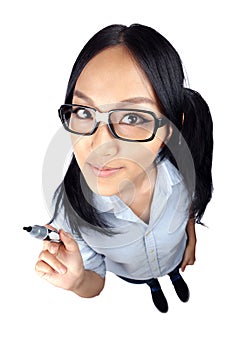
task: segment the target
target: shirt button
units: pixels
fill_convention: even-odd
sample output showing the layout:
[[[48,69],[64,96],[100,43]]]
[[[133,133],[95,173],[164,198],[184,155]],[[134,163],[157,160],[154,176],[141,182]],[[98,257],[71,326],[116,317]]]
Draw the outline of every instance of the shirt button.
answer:
[[[150,253],[154,253],[154,249],[153,248],[150,252]]]
[[[150,234],[150,232],[148,232],[147,231],[146,236],[149,236]]]

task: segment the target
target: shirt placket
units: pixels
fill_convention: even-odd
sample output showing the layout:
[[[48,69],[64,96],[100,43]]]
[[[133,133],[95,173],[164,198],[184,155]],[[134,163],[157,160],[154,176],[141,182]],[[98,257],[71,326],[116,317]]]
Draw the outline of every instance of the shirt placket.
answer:
[[[150,266],[151,272],[154,278],[156,278],[160,275],[160,271],[157,253],[156,245],[154,237],[152,230],[150,231],[148,231],[145,235],[145,245],[148,262],[149,266]]]

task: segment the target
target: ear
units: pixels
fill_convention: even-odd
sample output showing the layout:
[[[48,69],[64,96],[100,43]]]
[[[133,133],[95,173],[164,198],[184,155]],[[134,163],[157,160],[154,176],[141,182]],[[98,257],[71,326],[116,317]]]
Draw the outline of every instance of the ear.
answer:
[[[170,123],[167,127],[167,135],[164,141],[164,144],[167,144],[171,137],[173,132],[173,129],[171,124]]]

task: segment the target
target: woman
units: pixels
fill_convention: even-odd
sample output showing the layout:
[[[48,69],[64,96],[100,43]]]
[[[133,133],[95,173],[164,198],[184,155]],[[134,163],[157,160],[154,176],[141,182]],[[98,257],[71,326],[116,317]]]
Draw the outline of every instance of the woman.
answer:
[[[213,142],[212,137],[212,121],[208,106],[199,94],[184,87],[184,75],[179,55],[167,40],[152,28],[137,24],[132,26],[114,25],[104,28],[89,40],[75,61],[69,81],[65,102],[58,111],[65,130],[70,132],[73,148],[72,160],[62,183],[55,193],[53,218],[51,224],[60,228],[61,244],[45,242],[36,267],[37,273],[56,286],[70,290],[83,297],[92,297],[98,295],[104,287],[106,270],[111,271],[128,282],[135,283],[147,283],[150,287],[154,304],[162,312],[167,312],[168,304],[157,278],[168,274],[181,301],[186,302],[189,298],[189,290],[178,269],[184,271],[187,265],[194,263],[196,242],[195,222],[199,223],[212,194],[212,180],[211,171]]]

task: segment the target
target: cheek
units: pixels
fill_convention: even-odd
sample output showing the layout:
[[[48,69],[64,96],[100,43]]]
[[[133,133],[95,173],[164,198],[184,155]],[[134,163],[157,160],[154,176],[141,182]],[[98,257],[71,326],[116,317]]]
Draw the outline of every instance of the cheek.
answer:
[[[84,136],[84,138],[73,135],[72,137],[71,135],[71,140],[73,147],[74,153],[78,164],[81,169],[82,169],[85,163],[85,162],[89,155],[90,149],[87,139]]]
[[[161,143],[161,141],[158,145],[152,144],[154,145],[148,145],[147,143],[141,144],[135,144],[135,145],[132,150],[132,147],[130,147],[130,151],[124,152],[123,151],[122,159],[124,159],[125,163],[127,166],[127,168],[130,173],[130,177],[137,176],[140,172],[145,172],[153,165],[154,161],[158,154]]]
[[[139,145],[139,146],[136,153],[135,158],[139,159],[141,163],[152,163],[157,156],[162,145],[163,145],[163,141],[162,140],[158,138],[154,138],[151,142],[147,142],[143,144]]]

